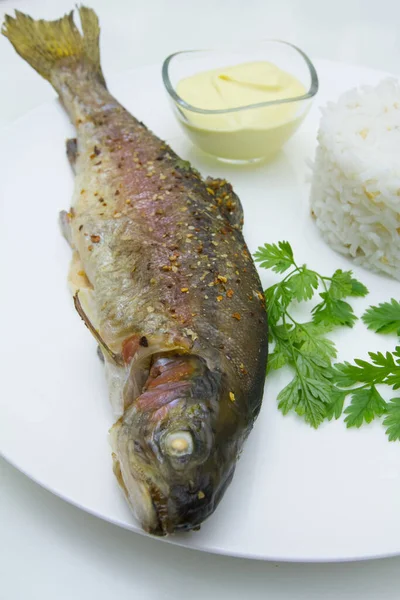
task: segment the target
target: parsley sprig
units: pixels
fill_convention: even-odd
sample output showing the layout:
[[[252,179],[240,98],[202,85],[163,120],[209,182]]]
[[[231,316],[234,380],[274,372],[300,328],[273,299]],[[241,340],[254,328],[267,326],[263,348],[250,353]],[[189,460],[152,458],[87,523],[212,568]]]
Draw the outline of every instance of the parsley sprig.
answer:
[[[351,400],[349,405],[345,410],[347,427],[359,427],[364,423],[369,423],[376,417],[386,416],[383,421],[389,441],[400,440],[400,398],[394,398],[388,402],[383,399],[376,386],[385,385],[395,390],[400,389],[400,346],[396,346],[394,352],[378,353],[369,352],[370,361],[355,359],[353,364],[346,362],[334,365],[334,381],[337,387],[342,389],[346,397],[350,394]],[[400,303],[391,298],[391,301],[370,307],[365,313],[362,318],[365,324],[371,329],[378,333],[389,333],[396,332],[400,337]]]
[[[387,404],[376,387],[384,384],[396,390],[400,388],[400,345],[391,353],[369,353],[370,361],[356,359],[353,364],[347,362],[332,364],[338,353],[333,342],[326,335],[339,326],[352,327],[357,319],[352,307],[345,299],[367,296],[368,289],[352,275],[351,271],[336,270],[331,277],[322,275],[304,265],[298,265],[295,261],[292,248],[288,242],[283,241],[276,244],[264,244],[255,254],[255,260],[263,267],[285,275],[281,281],[269,287],[265,292],[269,316],[269,338],[273,346],[268,365],[268,372],[289,366],[294,376],[289,383],[278,395],[278,407],[285,414],[293,410],[315,429],[326,419],[339,418],[343,412],[346,397],[350,396],[350,405],[344,410],[346,427],[359,427],[364,423],[369,423],[376,417],[385,416],[383,423],[390,441],[400,439],[400,398],[394,398]],[[400,332],[400,304],[393,299],[376,307],[370,307],[363,316],[363,320],[369,328],[380,333]],[[293,309],[297,303],[311,300],[318,292],[320,299],[319,303],[311,309],[309,321],[300,322],[293,317]]]
[[[322,275],[304,265],[298,265],[295,260],[291,246],[287,241],[276,244],[266,244],[255,253],[255,259],[262,267],[269,268],[280,274],[287,273],[282,280],[268,288],[265,293],[269,316],[269,336],[274,348],[269,360],[268,371],[275,370],[287,365],[294,371],[294,376],[290,383],[278,394],[278,407],[285,415],[292,409],[316,429],[327,416],[333,397],[339,394],[334,387],[332,361],[337,355],[336,346],[326,335],[336,327],[345,325],[351,328],[357,318],[350,304],[343,299],[352,296],[365,296],[368,292],[367,288],[353,277],[351,271],[338,270],[330,277]],[[311,320],[301,323],[295,319],[291,310],[293,303],[311,300],[318,290],[321,301],[311,310]]]

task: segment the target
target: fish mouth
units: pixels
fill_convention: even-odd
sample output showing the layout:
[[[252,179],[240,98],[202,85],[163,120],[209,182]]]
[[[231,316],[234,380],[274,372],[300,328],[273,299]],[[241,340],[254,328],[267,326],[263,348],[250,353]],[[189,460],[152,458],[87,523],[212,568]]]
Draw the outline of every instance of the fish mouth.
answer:
[[[203,521],[213,512],[215,505],[215,497],[211,495],[210,502],[205,501],[205,493],[199,490],[193,494],[197,500],[187,503],[178,502],[174,493],[175,489],[170,490],[168,498],[161,492],[157,486],[148,484],[148,489],[152,501],[153,513],[153,520],[150,526],[146,530],[153,535],[162,536],[178,533],[183,533],[199,530]]]
[[[113,471],[131,509],[145,531],[153,535],[162,536],[168,535],[171,531],[170,521],[168,516],[167,499],[158,487],[152,482],[148,480],[140,469],[136,469],[131,481],[132,484],[129,490],[122,473],[121,462],[120,457],[114,452],[112,456],[113,460]]]
[[[138,466],[133,471],[131,466],[130,474],[131,478],[130,485],[126,485],[122,475],[120,462],[114,453],[114,472],[129,504],[144,531],[154,536],[163,537],[177,533],[183,533],[199,530],[201,525],[214,511],[233,476],[234,468],[230,470],[215,490],[203,480],[201,487],[197,485],[189,490],[186,485],[177,485],[163,489]]]
[[[160,491],[156,486],[152,485],[149,490],[154,510],[154,520],[150,527],[147,528],[147,532],[154,536],[164,537],[171,534],[191,531],[200,529],[200,523],[193,523],[185,521],[181,522],[177,519],[171,518],[170,511],[170,506],[168,506],[168,500]]]
[[[175,530],[172,526],[168,510],[168,500],[158,487],[153,484],[148,485],[148,487],[154,511],[154,521],[147,529],[148,533],[158,536],[164,537],[171,533]]]

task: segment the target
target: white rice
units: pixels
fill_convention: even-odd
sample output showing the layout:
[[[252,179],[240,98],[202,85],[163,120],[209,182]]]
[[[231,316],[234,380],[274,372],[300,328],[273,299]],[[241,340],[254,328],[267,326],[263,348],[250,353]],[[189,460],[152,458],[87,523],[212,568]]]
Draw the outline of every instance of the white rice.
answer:
[[[356,263],[378,272],[383,272],[400,280],[400,85],[396,79],[386,79],[376,87],[363,87],[357,90],[351,90],[340,97],[337,103],[330,102],[323,110],[318,135],[318,144],[314,165],[310,200],[313,215],[324,239],[336,251],[354,257]]]

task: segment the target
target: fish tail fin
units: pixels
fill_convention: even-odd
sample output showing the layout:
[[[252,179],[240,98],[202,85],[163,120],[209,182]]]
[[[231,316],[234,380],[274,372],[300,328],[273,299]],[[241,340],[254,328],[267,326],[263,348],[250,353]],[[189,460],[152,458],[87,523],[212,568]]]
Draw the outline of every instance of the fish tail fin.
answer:
[[[97,15],[93,9],[81,5],[79,8],[79,12],[83,34],[83,43],[85,55],[90,61],[94,67],[104,86],[105,82],[101,67],[100,54],[100,43],[99,45],[100,30],[99,21]]]
[[[7,16],[0,32],[10,41],[17,53],[33,67],[41,76],[50,81],[54,71],[63,66],[77,64],[86,63],[97,76],[100,81],[105,84],[100,63],[99,36],[100,31],[98,18],[95,12],[87,7],[81,6],[79,12],[83,36],[75,24],[72,12],[55,21],[35,20],[20,11],[15,10],[15,17]]]

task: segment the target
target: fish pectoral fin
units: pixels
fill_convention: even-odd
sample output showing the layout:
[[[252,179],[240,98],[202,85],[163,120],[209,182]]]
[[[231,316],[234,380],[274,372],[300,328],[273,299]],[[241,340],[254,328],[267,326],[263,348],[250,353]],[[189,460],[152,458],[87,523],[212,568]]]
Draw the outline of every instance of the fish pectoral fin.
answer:
[[[62,234],[72,249],[74,248],[72,241],[71,226],[70,222],[71,220],[71,214],[64,210],[59,212],[59,223]]]
[[[107,345],[102,338],[100,334],[90,321],[81,304],[79,297],[79,289],[73,297],[75,307],[79,315],[82,319],[87,327],[94,337],[101,348],[104,354],[110,358],[116,365],[120,366],[124,366],[124,362],[121,355],[113,352]]]
[[[214,192],[213,197],[216,201],[223,217],[228,221],[230,225],[236,229],[242,230],[244,217],[243,214],[243,208],[240,200],[236,193],[233,190],[232,185],[223,179],[216,179],[208,177],[205,182],[206,186],[213,192]]]
[[[79,290],[82,292],[85,291],[93,291],[93,286],[87,276],[83,268],[79,253],[74,249],[72,256],[68,277],[68,283],[72,296]]]
[[[75,173],[75,165],[77,157],[78,152],[77,145],[77,139],[75,138],[71,138],[66,140],[66,151],[69,162],[71,166]]]
[[[101,362],[104,363],[104,355],[103,353],[100,345],[98,345],[97,348],[97,355]]]

